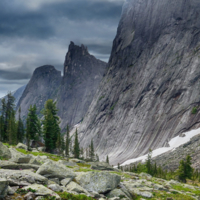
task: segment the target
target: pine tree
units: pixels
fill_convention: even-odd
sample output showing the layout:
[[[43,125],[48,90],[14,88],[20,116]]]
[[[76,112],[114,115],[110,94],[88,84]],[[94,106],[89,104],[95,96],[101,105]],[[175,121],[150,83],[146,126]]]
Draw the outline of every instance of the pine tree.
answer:
[[[80,152],[79,146],[78,135],[77,128],[75,134],[74,147],[74,156],[75,158],[79,158]]]
[[[44,120],[42,121],[43,123],[43,135],[45,143],[45,144],[47,151],[52,152],[56,147],[56,142],[58,141],[58,137],[60,133],[59,123],[59,118],[57,115],[57,111],[58,111],[56,107],[56,102],[52,102],[54,101],[51,99],[50,99],[46,101],[45,105],[45,109],[43,110]]]
[[[99,162],[99,157],[97,153],[96,156],[96,161]]]
[[[107,154],[106,161],[109,165],[109,158]]]
[[[145,164],[147,169],[147,173],[152,175],[152,150],[150,149],[148,154],[147,159]]]
[[[91,144],[89,150],[90,148],[90,160],[93,161],[94,161],[94,157],[95,157],[94,151],[93,140],[91,140]]]
[[[120,164],[118,162],[118,169],[120,169]]]
[[[6,101],[4,97],[1,101],[1,106],[2,104],[1,110],[0,125],[0,140],[4,142],[6,142],[6,115],[5,117],[6,113]]]
[[[186,178],[192,179],[190,178],[192,178],[193,168],[191,166],[191,157],[188,155],[185,160],[181,160],[179,165],[178,174],[179,180],[183,182],[186,182]]]
[[[65,153],[67,158],[69,158],[69,150],[70,142],[69,129],[69,125],[67,125],[67,130],[66,139],[66,143],[65,141],[66,146]]]
[[[39,130],[38,126],[38,122],[39,120],[37,114],[37,110],[36,105],[32,106],[31,104],[30,106],[27,119],[26,122],[26,138],[30,140],[37,140],[38,138],[37,133],[38,135]],[[29,147],[29,144],[28,145]]]
[[[22,143],[24,139],[24,127],[23,122],[21,118],[21,108],[19,108],[19,113],[17,127],[17,142],[21,142]]]

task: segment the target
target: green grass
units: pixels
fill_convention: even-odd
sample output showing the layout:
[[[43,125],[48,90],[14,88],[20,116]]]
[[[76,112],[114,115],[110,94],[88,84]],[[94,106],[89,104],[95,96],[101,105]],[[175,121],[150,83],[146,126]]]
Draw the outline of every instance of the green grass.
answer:
[[[63,193],[59,192],[57,193],[61,198],[63,200],[96,200],[91,197],[87,197],[87,196],[82,194],[78,195],[71,194],[66,192],[61,192]]]
[[[80,167],[85,167],[90,168],[91,166],[91,165],[83,163],[78,163],[76,164]]]
[[[4,146],[5,144],[8,148],[12,147],[7,143],[3,143]]]
[[[181,185],[173,185],[172,188],[176,190],[186,192],[190,192],[196,195],[200,196],[200,190],[193,190],[189,188],[185,187]]]
[[[48,156],[48,158],[54,161],[62,160],[63,158],[63,157],[48,153],[42,152],[33,152],[27,151],[23,149],[15,149],[18,151],[24,154],[31,154],[35,156],[39,156],[37,155],[42,156]]]

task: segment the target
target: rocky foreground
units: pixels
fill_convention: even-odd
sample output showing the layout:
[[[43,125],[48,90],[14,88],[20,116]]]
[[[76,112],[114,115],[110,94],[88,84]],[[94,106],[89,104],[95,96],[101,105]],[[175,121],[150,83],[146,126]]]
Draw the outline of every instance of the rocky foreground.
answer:
[[[97,162],[87,162],[76,159],[66,160],[54,155],[46,156],[41,152],[25,152],[26,146],[21,144],[16,147],[23,149],[9,148],[0,142],[0,156],[2,160],[0,162],[0,198],[7,200],[16,199],[23,200],[30,200],[61,199],[62,194],[66,193],[70,193],[74,195],[84,194],[86,199],[101,199],[99,200],[110,199],[114,200],[123,199],[173,199],[175,200],[182,199],[186,200],[199,199],[200,191],[200,187],[192,185],[183,184],[174,180],[167,181],[159,178],[154,178],[150,175],[145,173],[138,174],[125,172],[115,169],[107,163]]]

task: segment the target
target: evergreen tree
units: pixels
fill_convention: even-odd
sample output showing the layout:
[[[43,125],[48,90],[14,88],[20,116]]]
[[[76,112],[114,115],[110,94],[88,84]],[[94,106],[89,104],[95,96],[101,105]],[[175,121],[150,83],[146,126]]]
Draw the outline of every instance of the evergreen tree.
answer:
[[[192,179],[190,178],[192,178],[193,168],[191,166],[191,157],[188,155],[186,158],[186,160],[181,160],[179,165],[178,174],[179,180],[183,182],[186,182],[186,178]]]
[[[99,157],[97,153],[96,156],[96,161],[99,162]]]
[[[120,169],[120,164],[118,162],[118,169]]]
[[[5,117],[6,111],[6,101],[4,97],[1,101],[1,105],[2,105],[1,109],[0,124],[0,140],[4,142],[6,142],[6,115]]]
[[[58,137],[60,134],[59,122],[59,118],[57,115],[57,111],[58,111],[56,107],[56,102],[52,102],[54,101],[52,99],[48,99],[45,104],[45,108],[43,112],[44,117],[43,124],[43,135],[45,143],[45,144],[47,151],[52,152],[56,147],[56,142],[58,142]]]
[[[69,129],[69,125],[67,125],[67,130],[66,139],[66,143],[65,141],[66,146],[65,153],[67,158],[69,158],[69,150],[70,142]]]
[[[94,157],[95,157],[94,151],[93,140],[91,140],[91,144],[89,150],[90,148],[90,154],[89,152],[90,156],[90,160],[93,161],[94,161]]]
[[[24,127],[23,122],[21,118],[21,108],[19,108],[19,113],[17,127],[17,142],[21,142],[22,143],[24,139]]]
[[[39,121],[36,111],[37,113],[37,110],[36,105],[32,106],[31,104],[30,106],[27,119],[26,122],[26,138],[29,138],[29,140],[34,140],[38,139],[38,136],[37,135],[39,131],[38,122]],[[29,147],[29,144],[28,145]]]
[[[79,146],[78,135],[77,128],[75,134],[74,147],[74,156],[75,158],[79,158],[80,152]]]
[[[152,150],[150,149],[148,154],[147,159],[145,164],[147,169],[147,173],[152,175]]]
[[[109,165],[109,158],[107,154],[106,161]]]

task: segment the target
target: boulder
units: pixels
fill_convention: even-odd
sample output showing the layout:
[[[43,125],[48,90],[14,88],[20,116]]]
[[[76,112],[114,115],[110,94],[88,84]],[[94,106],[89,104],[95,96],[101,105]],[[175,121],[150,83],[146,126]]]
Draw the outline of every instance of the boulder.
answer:
[[[45,196],[49,195],[51,196],[55,196],[56,199],[59,200],[61,199],[56,193],[42,185],[36,184],[35,184],[28,186],[23,188],[23,189],[28,190],[30,187],[32,190],[36,190],[35,195],[38,196]]]
[[[65,186],[70,183],[72,179],[70,178],[65,178],[67,179],[63,179],[61,182],[61,185]]]
[[[84,193],[87,194],[88,192],[82,187],[76,183],[72,181],[72,182],[69,183],[66,187],[67,191],[72,192],[80,193]]]
[[[0,199],[5,197],[7,195],[8,187],[8,183],[7,179],[3,178],[0,178]]]
[[[38,170],[39,166],[37,165],[29,164],[21,163],[17,163],[10,161],[0,161],[0,167],[3,169],[31,169]]]
[[[8,181],[10,186],[18,186],[29,185],[34,183],[45,184],[43,185],[47,184],[48,180],[48,179],[38,174],[36,174],[30,171],[26,170],[10,170],[0,169],[0,178],[6,178]]]
[[[148,180],[151,180],[152,178],[153,177],[149,174],[143,172],[139,174],[140,177],[145,178]]]
[[[34,200],[36,196],[33,192],[29,192],[24,196],[24,200]]]
[[[71,162],[63,160],[59,160],[58,162],[59,164],[63,164],[63,165],[72,167],[77,166],[78,166],[75,162]]]
[[[78,163],[87,163],[85,161],[78,159],[72,159],[69,161],[73,162]]]
[[[93,164],[92,162],[91,169],[98,170],[107,170],[114,171],[114,168],[112,166],[105,162],[94,162]]]
[[[124,198],[128,198],[124,192],[120,189],[115,189],[111,191],[106,195],[108,198],[117,197]]]
[[[10,148],[10,151],[12,156],[13,157],[9,160],[14,162],[17,163],[29,163],[29,162],[31,158],[31,156],[30,155],[26,155],[19,152],[15,149],[14,148]]]
[[[16,148],[23,149],[27,151],[28,150],[28,146],[22,143],[18,143],[16,147]]]
[[[55,184],[60,184],[59,178],[51,178],[48,180],[48,185],[50,185],[49,183],[52,182],[54,183],[50,183],[53,184],[57,183]]]
[[[46,149],[46,147],[38,147],[38,149],[37,147],[38,151],[44,152]]]
[[[103,193],[103,194],[112,190],[116,188],[120,182],[121,178],[119,175],[111,173],[105,172],[88,172],[80,176],[79,180],[78,180],[80,185],[88,191],[94,192]]]
[[[57,184],[52,184],[47,186],[49,187],[48,188],[56,192],[61,192],[64,190]]]
[[[0,142],[0,155],[2,158],[9,159],[11,158],[11,153],[9,149],[5,144],[4,146],[2,142]]]
[[[61,180],[67,178],[72,178],[72,180],[75,176],[75,173],[74,172],[63,165],[59,165],[52,161],[50,161],[45,163],[37,170],[36,174],[39,174],[44,176],[48,178],[59,178]]]
[[[13,195],[15,192],[15,190],[9,186],[8,187],[7,194],[9,195]]]
[[[31,157],[31,161],[30,159],[29,164],[39,165],[43,165],[42,164],[38,159],[33,157],[32,159]]]

